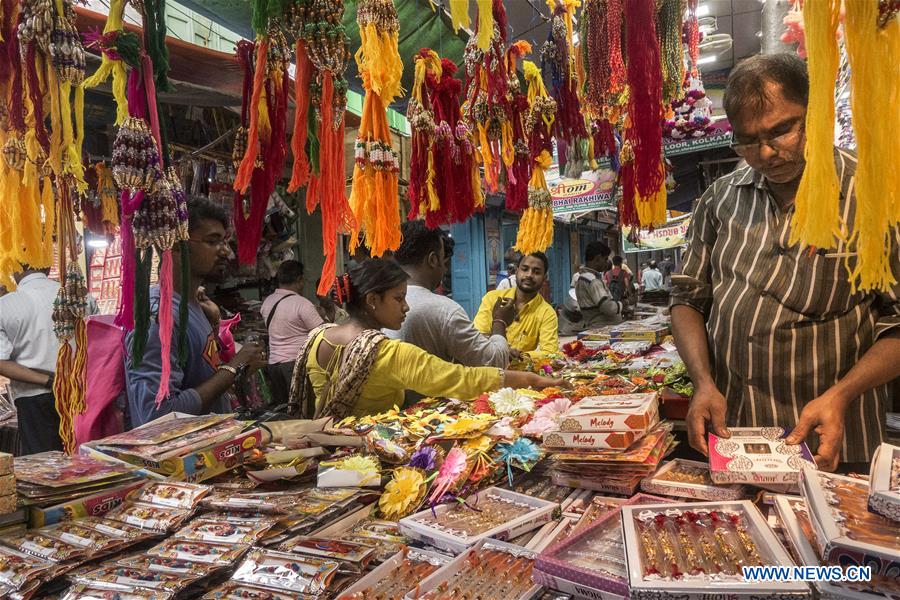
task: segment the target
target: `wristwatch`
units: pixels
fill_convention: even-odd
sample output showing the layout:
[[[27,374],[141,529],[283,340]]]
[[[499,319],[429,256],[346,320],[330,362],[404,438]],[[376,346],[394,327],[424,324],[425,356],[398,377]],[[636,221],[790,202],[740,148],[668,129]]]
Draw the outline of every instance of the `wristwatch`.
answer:
[[[238,373],[238,369],[230,365],[226,364],[222,364],[217,367],[217,371],[226,371],[230,373],[237,378]]]

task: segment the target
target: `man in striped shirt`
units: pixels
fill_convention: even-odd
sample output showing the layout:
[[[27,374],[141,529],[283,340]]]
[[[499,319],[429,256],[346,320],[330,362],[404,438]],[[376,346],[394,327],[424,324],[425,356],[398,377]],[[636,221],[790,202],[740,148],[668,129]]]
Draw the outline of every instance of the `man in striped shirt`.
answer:
[[[870,461],[874,448],[881,442],[890,398],[889,383],[900,374],[900,285],[886,292],[852,293],[845,263],[855,264],[854,248],[841,242],[835,249],[812,249],[788,243],[795,196],[804,168],[804,129],[809,82],[804,61],[791,54],[754,56],[735,67],[729,77],[723,102],[734,132],[733,148],[747,163],[714,183],[695,205],[681,276],[672,277],[672,325],[676,343],[694,382],[696,391],[686,420],[691,446],[707,454],[706,430],[728,437],[727,425],[795,427],[788,443],[798,443],[815,431],[810,441],[820,468],[833,471],[840,460],[851,463]],[[841,184],[841,212],[845,222],[854,220],[856,156],[846,150],[835,149],[835,161]],[[891,257],[894,275],[900,274],[896,231]]]

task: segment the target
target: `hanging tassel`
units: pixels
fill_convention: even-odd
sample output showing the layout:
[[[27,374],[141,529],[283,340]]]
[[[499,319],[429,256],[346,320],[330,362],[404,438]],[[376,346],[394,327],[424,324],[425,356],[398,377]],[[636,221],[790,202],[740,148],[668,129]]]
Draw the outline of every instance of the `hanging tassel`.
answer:
[[[71,454],[74,450],[75,443],[73,434],[74,426],[68,404],[70,389],[70,380],[65,376],[55,377],[53,389],[56,411],[60,418],[59,433],[65,453]],[[71,347],[67,341],[63,341],[60,345],[56,363],[56,373],[73,373],[73,359]]]
[[[494,28],[494,21],[492,9],[492,0],[476,0],[478,14],[477,39],[477,45],[483,52],[489,49]]]
[[[150,311],[149,292],[151,275],[153,248],[148,248],[143,251],[139,249],[135,250],[135,271],[133,296],[134,300],[134,319],[131,362],[132,369],[141,365],[148,340],[148,333],[150,317]]]
[[[82,415],[86,411],[85,394],[85,388],[87,348],[86,323],[83,316],[76,321],[75,330],[75,336],[76,350],[72,366],[72,371],[74,375],[72,399],[71,411],[73,416]]]
[[[268,41],[265,37],[257,41],[256,62],[252,97],[249,109],[250,119],[248,135],[247,151],[242,160],[235,177],[234,186],[235,191],[245,194],[250,184],[250,180],[254,169],[259,151],[259,121],[260,101],[263,91],[266,73],[266,65],[268,50]]]
[[[310,101],[309,89],[311,80],[312,68],[303,40],[299,38],[296,43],[295,102],[295,120],[291,143],[293,160],[292,175],[287,189],[289,193],[293,193],[308,184],[310,173],[309,157],[306,150]]]
[[[451,23],[455,34],[458,33],[459,29],[462,28],[468,29],[470,27],[469,6],[469,0],[449,0],[449,7],[451,18]]]
[[[791,224],[790,244],[801,243],[821,248],[832,248],[839,235],[839,200],[840,186],[836,170],[834,152],[834,83],[837,77],[838,61],[837,29],[839,24],[841,4],[840,0],[822,0],[818,2],[805,2],[803,8],[806,37],[806,44],[808,49],[809,95],[805,127],[806,143],[804,152],[807,163],[795,197],[795,210]]]
[[[661,56],[662,78],[662,103],[668,105],[684,96],[682,84],[685,76],[684,59],[684,48],[682,38],[685,0],[663,0],[657,15],[657,31]]]
[[[128,116],[128,107],[126,93],[126,86],[127,76],[122,58],[115,49],[115,41],[122,33],[124,29],[124,13],[126,0],[110,0],[108,15],[102,36],[95,36],[85,35],[86,46],[98,48],[101,52],[101,65],[93,75],[85,80],[83,86],[88,89],[98,86],[105,82],[112,76],[112,91],[117,107],[116,125],[120,125]]]
[[[162,254],[159,269],[159,306],[158,313],[159,335],[161,343],[161,374],[159,387],[155,398],[157,410],[161,407],[162,401],[169,396],[169,382],[171,374],[171,343],[173,328],[173,314],[172,310],[173,292],[173,265],[171,249],[166,249]],[[181,304],[188,304],[189,298],[182,297]]]

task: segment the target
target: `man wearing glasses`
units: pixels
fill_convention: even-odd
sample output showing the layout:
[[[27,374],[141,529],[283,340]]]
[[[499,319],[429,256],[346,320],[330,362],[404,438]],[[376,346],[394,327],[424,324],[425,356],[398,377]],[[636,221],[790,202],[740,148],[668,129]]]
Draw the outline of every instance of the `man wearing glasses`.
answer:
[[[727,426],[795,428],[787,442],[797,444],[814,431],[819,439],[810,439],[820,469],[834,470],[840,460],[852,463],[869,462],[882,437],[891,381],[900,375],[900,286],[886,293],[853,293],[845,268],[856,260],[853,247],[842,242],[836,249],[812,249],[788,243],[795,195],[804,170],[804,128],[809,85],[805,62],[791,53],[750,57],[731,70],[723,103],[733,129],[733,149],[747,163],[714,183],[696,203],[681,275],[673,277],[671,309],[674,338],[696,387],[686,421],[691,446],[707,454],[706,430],[728,438]],[[854,219],[856,155],[846,150],[835,149],[835,162],[841,185],[841,206],[844,222]],[[897,249],[892,249],[893,272],[898,274]]]
[[[264,347],[257,342],[246,343],[228,364],[221,364],[219,357],[218,330],[219,310],[200,287],[203,282],[219,282],[223,280],[232,254],[227,238],[228,216],[222,208],[203,198],[192,198],[188,204],[189,220],[190,288],[182,291],[179,276],[173,278],[174,290],[172,308],[176,330],[173,334],[170,361],[169,395],[156,407],[156,396],[162,374],[158,319],[159,287],[150,289],[151,320],[144,354],[139,364],[132,364],[131,350],[133,333],[126,335],[126,379],[130,425],[136,427],[171,412],[180,412],[195,415],[233,412],[227,393],[239,373],[253,371],[267,364]],[[178,343],[175,337],[179,320],[179,307],[184,298],[189,302],[187,332],[188,342],[186,362],[183,368],[179,365]],[[180,255],[176,249],[173,257],[175,266],[180,264]]]

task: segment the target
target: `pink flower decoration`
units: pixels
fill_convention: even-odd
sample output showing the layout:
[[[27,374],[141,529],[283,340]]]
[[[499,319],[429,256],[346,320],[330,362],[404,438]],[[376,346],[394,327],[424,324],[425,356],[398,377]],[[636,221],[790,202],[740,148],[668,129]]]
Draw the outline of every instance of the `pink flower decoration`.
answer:
[[[440,501],[444,494],[456,484],[465,470],[467,465],[467,458],[465,452],[457,446],[449,451],[434,481],[431,495],[428,500],[433,504]]]

